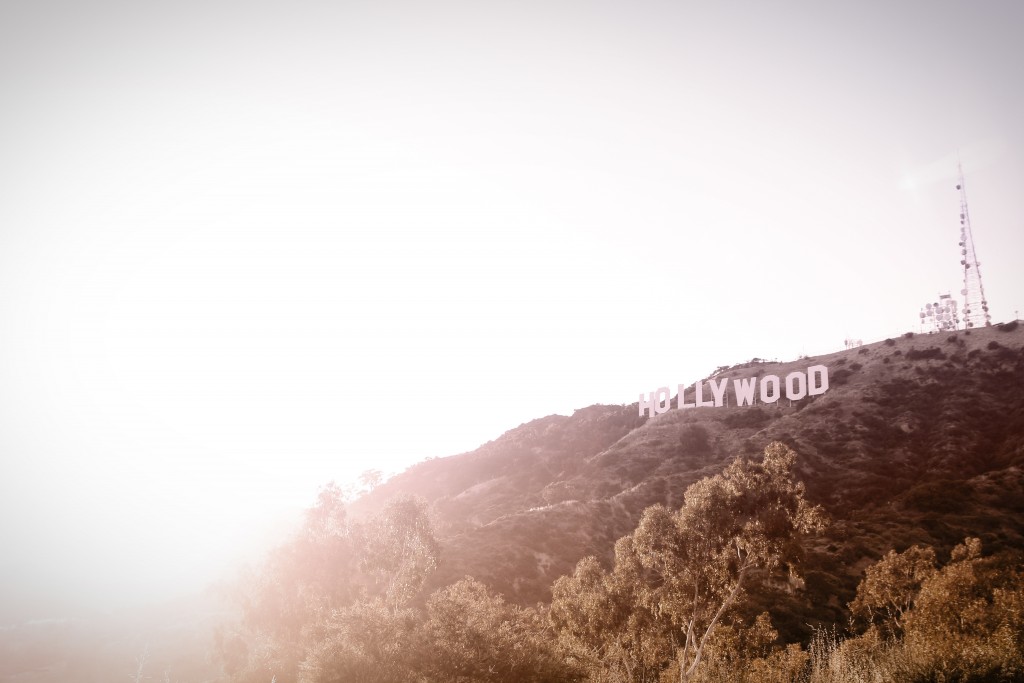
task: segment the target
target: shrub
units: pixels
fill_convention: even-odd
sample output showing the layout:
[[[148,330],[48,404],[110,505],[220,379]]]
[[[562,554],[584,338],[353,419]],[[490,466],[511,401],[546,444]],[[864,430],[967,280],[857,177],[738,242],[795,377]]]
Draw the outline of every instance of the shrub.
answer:
[[[680,435],[679,440],[681,449],[684,454],[695,455],[707,455],[712,451],[707,429],[702,425],[688,425]]]
[[[906,357],[911,360],[924,359],[934,359],[941,360],[946,359],[946,355],[939,347],[929,347],[931,348],[921,350],[911,349],[907,352]]]
[[[996,326],[997,330],[1005,332],[1009,332],[1013,331],[1017,329],[1019,325],[1019,320],[1015,320],[1010,322],[1004,323]]]
[[[731,428],[757,428],[762,426],[770,420],[771,416],[761,407],[745,407],[737,410],[726,415],[722,421],[727,426]]]
[[[810,660],[803,680],[812,683],[851,683],[863,681],[885,681],[893,683],[937,683],[941,681],[964,683],[1007,683],[1020,680],[1024,664],[1024,641],[1019,637],[1024,627],[1024,580],[1006,559],[980,557],[981,541],[969,538],[954,549],[949,563],[940,570],[929,566],[928,549],[915,551],[920,561],[912,577],[908,571],[914,563],[896,562],[912,553],[891,554],[867,573],[884,574],[881,596],[900,599],[880,601],[881,609],[890,615],[902,613],[903,628],[892,630],[872,626],[862,635],[842,640],[835,631],[818,630],[808,650]],[[866,578],[858,589],[858,596],[869,587]],[[794,677],[770,680],[801,680]]]
[[[831,383],[838,386],[846,383],[850,375],[852,375],[852,371],[846,368],[842,368],[831,374]]]
[[[971,503],[971,494],[962,483],[946,480],[939,480],[919,484],[906,493],[903,498],[905,504],[915,509],[926,512],[957,512],[962,510]]]

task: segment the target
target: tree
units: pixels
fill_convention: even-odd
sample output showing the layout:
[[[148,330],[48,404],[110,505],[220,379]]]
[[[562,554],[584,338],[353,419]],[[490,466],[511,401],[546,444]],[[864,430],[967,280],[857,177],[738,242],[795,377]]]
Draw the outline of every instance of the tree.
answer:
[[[363,472],[359,475],[359,481],[362,487],[362,492],[371,492],[383,482],[383,475],[381,471],[376,469],[370,469]]]
[[[316,505],[307,510],[302,528],[287,542],[272,551],[259,571],[249,572],[239,583],[233,596],[241,609],[242,617],[239,624],[221,627],[215,635],[215,647],[227,673],[233,681],[267,681],[274,675],[279,683],[291,683],[295,680],[308,643],[320,637],[334,611],[350,605],[358,595],[356,552],[340,489],[332,483],[320,490]]]
[[[595,557],[587,557],[579,562],[573,574],[556,580],[552,590],[553,598],[549,617],[560,636],[563,647],[589,671],[593,680],[657,681],[661,670],[672,655],[672,638],[658,618],[641,600],[642,580],[629,535],[616,542],[616,559],[614,572],[605,572]]]
[[[830,646],[812,656],[812,667],[830,680],[864,680],[868,677],[898,683],[925,681],[959,681],[963,683],[979,683],[1019,681],[1024,677],[1024,578],[1020,553],[1008,552],[983,558],[980,539],[970,537],[952,550],[950,561],[941,568],[934,567],[934,552],[929,548],[914,548],[899,554],[892,552],[868,570],[853,604],[868,615],[889,617],[899,628],[891,628],[887,638],[874,623],[864,634]]]
[[[341,609],[334,610],[324,628],[307,642],[307,656],[301,667],[301,683],[333,683],[337,681],[362,681],[369,683],[409,680],[416,655],[413,645],[420,618],[410,605],[437,564],[439,549],[424,500],[411,497],[401,497],[388,502],[382,512],[352,532],[364,588],[370,589],[363,598]]]
[[[646,509],[633,536],[632,549],[645,573],[641,601],[644,606],[669,621],[678,634],[681,644],[677,652],[680,681],[690,680],[698,668],[708,639],[725,613],[738,604],[754,571],[773,572],[787,565],[792,573],[792,561],[800,557],[800,537],[824,527],[823,513],[805,500],[803,484],[793,481],[792,472],[796,456],[792,450],[777,441],[766,448],[761,463],[738,458],[719,475],[696,482],[685,491],[683,508],[674,513],[659,505]]]
[[[416,624],[415,613],[407,607],[437,563],[438,547],[423,500],[403,498],[389,502],[381,513],[363,524],[347,520],[341,489],[331,483],[320,492],[316,505],[307,511],[303,528],[289,541],[271,553],[261,570],[248,576],[235,596],[242,610],[242,623],[218,631],[214,641],[226,673],[234,682],[264,682],[275,676],[278,683],[294,683],[302,673],[302,681],[364,680],[404,680],[403,658],[408,654],[408,635]]]
[[[466,578],[434,593],[428,601],[418,665],[427,675],[427,679],[455,683],[516,681],[534,683],[577,680],[575,673],[558,658],[546,619],[536,610],[507,604],[500,596],[492,594],[483,584],[471,578]]]
[[[646,509],[635,532],[616,543],[614,570],[606,574],[593,557],[580,561],[573,576],[561,579],[554,585],[551,617],[572,650],[600,664],[601,673],[636,681],[655,680],[675,653],[679,681],[693,680],[707,645],[722,617],[739,604],[754,573],[766,574],[788,568],[800,557],[800,538],[824,526],[823,512],[806,501],[802,484],[793,481],[794,452],[779,442],[768,446],[760,463],[738,458],[718,475],[696,482],[686,490],[683,507],[675,513],[660,505]]]
[[[302,662],[299,683],[336,683],[344,681],[357,681],[361,683],[387,683],[412,680],[412,665],[415,654],[411,646],[418,623],[417,616],[412,609],[392,607],[379,597],[358,602],[334,614],[324,636],[309,646],[307,658]]]
[[[915,605],[905,619],[905,639],[907,648],[928,654],[934,670],[955,674],[947,680],[1020,680],[1024,675],[1024,575],[1020,555],[982,557],[982,544],[979,538],[967,538],[953,549],[949,563],[923,580]]]
[[[695,672],[694,680],[700,683],[776,683],[806,680],[802,676],[809,658],[796,643],[782,649],[777,647],[778,633],[772,626],[769,614],[763,611],[748,626],[735,621],[731,623],[719,622],[708,640],[702,666]]]
[[[422,587],[427,577],[436,569],[439,552],[439,546],[435,537],[424,500],[406,496],[389,501],[382,513],[377,516],[362,530],[361,569],[374,577],[383,594],[384,602],[394,611],[406,605]]]
[[[934,550],[915,545],[901,553],[892,550],[875,564],[868,568],[858,587],[855,599],[850,604],[851,612],[856,616],[863,617],[871,621],[882,619],[882,625],[891,637],[902,633],[904,615],[912,608],[923,582],[936,572],[936,560]]]

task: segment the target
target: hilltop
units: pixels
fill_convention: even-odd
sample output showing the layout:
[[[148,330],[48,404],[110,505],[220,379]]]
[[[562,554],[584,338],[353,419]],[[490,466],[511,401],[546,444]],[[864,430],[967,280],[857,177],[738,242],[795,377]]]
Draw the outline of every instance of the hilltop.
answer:
[[[812,502],[822,505],[833,521],[827,532],[806,551],[802,587],[782,586],[757,598],[772,605],[781,629],[796,637],[811,623],[843,623],[862,571],[889,550],[927,543],[946,553],[967,535],[979,536],[990,551],[1024,547],[1024,327],[1010,323],[988,328],[938,334],[912,334],[826,355],[785,362],[751,362],[717,370],[715,379],[781,376],[817,363],[828,367],[831,388],[823,395],[765,405],[674,409],[653,418],[639,415],[638,405],[593,405],[568,416],[550,415],[519,426],[472,452],[425,461],[396,476],[354,503],[350,511],[358,517],[379,510],[386,501],[401,494],[421,495],[430,505],[442,547],[441,565],[430,583],[440,588],[469,574],[522,605],[550,599],[550,584],[586,555],[595,555],[607,566],[615,540],[632,531],[645,507],[659,503],[677,508],[688,484],[717,473],[737,454],[758,454],[770,441],[782,441],[798,452],[798,473]]]

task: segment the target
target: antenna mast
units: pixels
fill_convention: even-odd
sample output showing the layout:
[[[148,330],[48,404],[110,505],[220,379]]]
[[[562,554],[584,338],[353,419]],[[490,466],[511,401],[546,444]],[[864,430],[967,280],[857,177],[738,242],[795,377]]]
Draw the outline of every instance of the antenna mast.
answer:
[[[958,163],[959,182],[956,186],[960,193],[961,206],[960,213],[960,224],[961,228],[959,244],[962,258],[961,263],[964,269],[964,286],[960,293],[964,296],[963,318],[966,328],[991,325],[988,304],[984,294],[979,263],[977,259],[969,218],[964,178],[961,165]]]

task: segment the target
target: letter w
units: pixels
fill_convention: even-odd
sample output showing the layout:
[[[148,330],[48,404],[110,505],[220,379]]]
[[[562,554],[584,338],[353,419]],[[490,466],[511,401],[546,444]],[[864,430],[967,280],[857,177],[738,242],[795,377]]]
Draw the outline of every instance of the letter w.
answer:
[[[744,379],[733,379],[733,383],[734,393],[736,398],[737,406],[750,405],[754,405],[755,384],[757,379],[753,378],[746,378]]]

